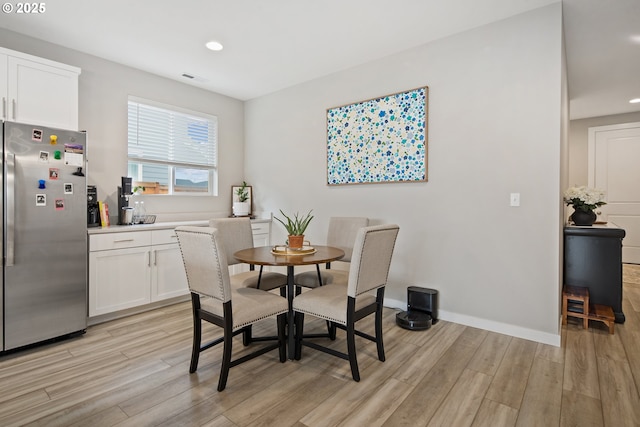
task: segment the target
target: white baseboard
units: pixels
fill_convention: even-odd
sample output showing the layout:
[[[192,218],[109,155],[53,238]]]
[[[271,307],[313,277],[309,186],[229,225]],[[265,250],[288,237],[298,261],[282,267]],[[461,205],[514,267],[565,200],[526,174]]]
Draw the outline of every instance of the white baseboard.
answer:
[[[190,294],[175,297],[128,309],[91,317],[88,317],[87,322],[87,326],[91,326],[117,319],[152,310],[158,308],[171,305],[190,300]]]
[[[447,321],[503,334],[533,341],[558,347],[561,345],[561,336],[517,326],[476,317],[455,313],[449,312],[439,309],[438,314],[439,319]],[[383,306],[401,310],[406,310],[406,302],[385,298]]]

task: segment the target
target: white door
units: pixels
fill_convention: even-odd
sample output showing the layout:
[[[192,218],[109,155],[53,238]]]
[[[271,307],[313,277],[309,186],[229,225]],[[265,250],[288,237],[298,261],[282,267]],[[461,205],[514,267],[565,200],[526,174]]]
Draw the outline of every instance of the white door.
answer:
[[[640,264],[640,123],[629,123],[624,124],[589,128],[589,186],[601,189],[606,192],[607,204],[600,208],[602,220],[613,223],[626,231],[626,235],[623,241],[623,262]]]

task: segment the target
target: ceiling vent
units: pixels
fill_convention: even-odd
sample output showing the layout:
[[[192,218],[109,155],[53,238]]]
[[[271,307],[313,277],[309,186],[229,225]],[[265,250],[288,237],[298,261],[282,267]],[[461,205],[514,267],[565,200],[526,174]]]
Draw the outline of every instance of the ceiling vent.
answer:
[[[201,83],[205,83],[209,80],[202,77],[187,73],[183,73],[181,76],[184,78],[197,82]]]

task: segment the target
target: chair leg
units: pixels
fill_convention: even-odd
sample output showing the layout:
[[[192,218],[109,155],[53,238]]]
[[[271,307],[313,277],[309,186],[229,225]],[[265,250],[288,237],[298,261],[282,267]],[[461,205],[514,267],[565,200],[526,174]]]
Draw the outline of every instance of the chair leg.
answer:
[[[335,341],[336,337],[336,329],[335,323],[328,321],[326,321],[327,325],[329,339],[333,341]]]
[[[382,325],[383,309],[384,293],[385,289],[380,287],[377,291],[376,300],[375,325],[375,329],[376,343],[379,361],[385,362],[385,357],[383,341],[383,330]]]
[[[201,343],[201,321],[199,312],[200,306],[199,296],[196,294],[191,294],[192,298],[192,307],[193,329],[193,334],[192,353],[190,366],[189,371],[190,373],[194,373],[197,369],[199,358]]]
[[[359,372],[356,354],[355,339],[355,326],[353,322],[348,322],[346,329],[347,343],[348,355],[351,368],[352,376],[355,382],[359,382],[360,380]]]
[[[243,345],[245,346],[249,346],[252,342],[252,325],[249,325],[244,328],[243,329]]]
[[[194,317],[193,340],[191,361],[189,371],[190,373],[194,373],[197,369],[199,358],[201,342],[201,319]]]
[[[383,362],[385,361],[385,355],[383,342],[382,323],[382,305],[378,303],[378,308],[376,309],[375,318],[375,327],[376,343],[378,355],[379,360]]]
[[[304,323],[304,314],[302,313],[296,312],[294,316],[295,324],[295,360],[300,360],[301,358],[302,339],[303,335]],[[293,331],[289,331],[289,333],[293,333]]]
[[[277,316],[277,325],[279,348],[279,356],[280,362],[284,363],[286,360],[286,336],[285,332],[286,326],[286,314],[282,314]]]
[[[224,304],[225,313],[224,318],[224,322],[223,353],[219,381],[217,390],[222,391],[225,389],[231,363],[232,347],[233,338],[232,319],[230,301]]]

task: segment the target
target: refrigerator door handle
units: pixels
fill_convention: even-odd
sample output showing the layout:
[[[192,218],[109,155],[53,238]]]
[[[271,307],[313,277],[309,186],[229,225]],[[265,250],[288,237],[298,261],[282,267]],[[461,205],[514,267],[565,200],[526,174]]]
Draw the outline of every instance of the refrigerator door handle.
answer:
[[[15,227],[15,155],[12,153],[7,153],[6,158],[6,231],[6,266],[13,266],[14,264]]]

